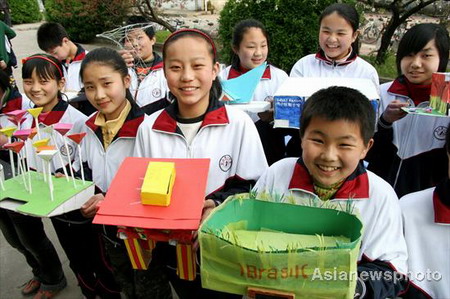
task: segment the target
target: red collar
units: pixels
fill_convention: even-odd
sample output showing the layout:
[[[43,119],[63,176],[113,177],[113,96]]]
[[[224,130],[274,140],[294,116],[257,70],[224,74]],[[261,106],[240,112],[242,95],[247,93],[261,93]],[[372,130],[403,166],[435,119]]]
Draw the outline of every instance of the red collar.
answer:
[[[181,131],[177,125],[176,116],[178,112],[178,106],[175,100],[174,102],[167,107],[157,118],[154,123],[152,129],[165,132],[172,133],[180,133],[181,135]],[[221,125],[228,124],[229,120],[226,109],[223,103],[216,100],[213,100],[210,104],[201,125],[201,128],[210,125]]]
[[[238,69],[234,68],[236,67],[231,66],[230,69],[227,80],[228,79],[233,79],[238,77],[243,74],[244,74],[249,71],[249,69],[245,69],[241,67]],[[270,65],[268,64],[261,78],[262,79],[271,79],[271,76]]]
[[[132,103],[131,109],[126,118],[124,123],[114,138],[114,139],[121,137],[136,137],[139,126],[143,122],[145,114],[135,103]],[[102,135],[101,128],[95,125],[95,120],[99,112],[95,112],[85,123],[98,137]]]
[[[334,196],[333,199],[353,199],[358,200],[365,199],[369,199],[369,187],[368,176],[366,171],[361,162],[357,168],[345,181]],[[302,160],[302,158],[299,158],[295,166],[292,178],[289,185],[289,189],[299,189],[307,191],[314,193],[314,189],[313,182],[312,178]]]
[[[344,61],[340,61],[340,62],[332,60],[326,57],[325,52],[324,54],[323,50],[320,50],[316,53],[315,58],[329,65],[336,66],[344,66],[349,64],[353,62],[357,59],[358,56],[355,51],[352,50],[352,52],[348,58]]]
[[[433,193],[433,200],[434,214],[435,220],[434,218],[435,223],[444,224],[450,224],[450,180],[446,179],[437,185]]]
[[[9,89],[11,90],[9,95],[5,102],[3,107],[0,107],[0,113],[6,113],[11,112],[17,110],[21,110],[22,108],[22,96],[18,90],[14,89]]]
[[[408,81],[406,77],[402,75],[393,81],[391,85],[388,90],[388,92],[393,94],[402,96],[410,98],[414,102],[416,106],[425,101],[428,101],[430,96],[431,90],[431,85],[425,85],[413,84]]]
[[[67,102],[60,99],[55,107],[44,116],[46,117],[40,118],[39,117],[39,122],[44,124],[47,126],[55,124],[60,122],[61,119],[65,113],[68,107],[69,106]],[[36,125],[35,120],[33,118],[32,127],[33,129]]]

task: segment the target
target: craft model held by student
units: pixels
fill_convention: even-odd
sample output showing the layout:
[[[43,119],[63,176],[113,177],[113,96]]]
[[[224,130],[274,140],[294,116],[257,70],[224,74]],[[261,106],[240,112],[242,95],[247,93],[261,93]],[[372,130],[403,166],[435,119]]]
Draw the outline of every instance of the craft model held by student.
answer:
[[[450,298],[450,260],[448,256],[450,248],[450,164],[449,162],[447,176],[434,187],[424,190],[406,195],[400,199],[400,203],[402,210],[406,242],[409,249],[409,254],[408,263],[410,275],[410,284],[407,292],[404,298]],[[448,157],[450,157],[450,130],[447,130],[445,147]]]
[[[392,185],[399,196],[434,186],[448,174],[446,166],[447,158],[444,147],[446,131],[448,127],[448,119],[446,118],[404,113],[401,107],[425,107],[429,105],[432,75],[433,72],[445,72],[448,63],[450,42],[448,32],[442,27],[436,24],[420,24],[413,27],[404,35],[399,44],[396,60],[399,77],[392,82],[386,83],[380,86],[381,94],[380,110],[382,113],[377,124],[377,131],[374,137],[376,143],[369,153],[367,159],[369,163],[368,169],[382,177]]]
[[[46,22],[39,27],[37,33],[37,41],[40,49],[59,60],[63,66],[64,76],[66,80],[64,91],[66,92],[77,93],[82,91],[83,85],[80,79],[80,71],[81,63],[88,51],[85,50],[81,45],[70,40],[69,36],[65,29],[61,24],[52,22]],[[85,95],[81,94],[70,101],[74,106],[85,114],[90,115],[94,110],[90,104],[86,100]]]
[[[149,25],[138,24],[128,29],[125,33],[124,44],[125,50],[121,51],[122,57],[127,58],[131,80],[130,91],[138,106],[142,107],[159,101],[163,102],[167,101],[166,97],[168,92],[167,83],[164,75],[162,58],[157,53],[153,51],[153,47],[156,42],[155,32],[153,26]],[[159,109],[164,108],[165,102],[162,105]]]
[[[344,87],[332,87],[315,92],[306,102],[300,120],[300,136],[303,150],[301,158],[286,158],[272,165],[260,178],[253,189],[259,192],[268,192],[272,194],[283,194],[285,198],[291,194],[299,205],[312,202],[330,201],[330,204],[354,204],[355,212],[359,213],[364,226],[358,266],[360,277],[356,291],[361,296],[365,294],[366,298],[377,298],[396,297],[403,289],[403,283],[388,278],[407,273],[407,254],[402,225],[400,208],[396,194],[390,185],[370,171],[366,171],[361,161],[373,143],[375,113],[370,101],[358,91]],[[360,279],[364,277],[372,277],[374,273],[383,279]]]
[[[236,24],[233,31],[232,44],[233,53],[232,58],[231,65],[220,72],[219,77],[223,80],[233,79],[259,66],[267,61],[269,50],[269,35],[263,24],[257,20],[247,19]],[[256,125],[269,165],[284,157],[284,137],[280,129],[274,130],[271,123],[273,120],[273,109],[259,113],[248,113]],[[273,96],[280,85],[288,76],[284,71],[272,65],[268,64],[262,77],[254,92],[252,101],[273,101]]]
[[[45,125],[52,125],[59,122],[70,123],[72,124],[79,120],[83,120],[85,116],[62,100],[61,92],[65,83],[62,67],[58,60],[51,56],[44,54],[36,54],[24,59],[22,69],[23,89],[26,95],[31,101],[33,107],[43,107],[42,112],[39,117],[39,124],[36,124],[35,120],[31,115],[27,116],[20,129],[27,129],[38,126],[43,129]],[[34,277],[28,282],[22,290],[22,294],[29,295],[36,293],[34,299],[47,298],[53,298],[66,286],[66,282],[60,261],[55,249],[45,233],[41,218],[27,216],[9,211],[8,215],[23,246],[33,256],[26,259],[33,270]],[[42,166],[37,159],[30,142],[27,142],[25,149],[27,153],[27,163],[33,168],[42,171]],[[59,159],[53,159],[50,165],[52,173],[63,166]],[[74,147],[71,155],[67,155],[67,151],[61,151],[66,161],[72,159],[77,152]],[[59,149],[63,146],[63,137],[59,136],[55,138],[56,142],[55,146]],[[57,226],[54,226],[59,238],[70,237],[58,234]],[[41,132],[41,138],[48,138],[47,133]],[[40,140],[37,134],[32,141]],[[58,220],[52,219],[53,224]],[[64,250],[69,249],[63,246]]]
[[[214,42],[207,34],[195,29],[185,29],[174,32],[166,41],[163,48],[164,70],[173,102],[170,106],[149,116],[139,129],[137,137],[135,155],[139,157],[162,158],[210,158],[210,164],[202,218],[206,218],[212,210],[229,196],[236,193],[247,192],[267,167],[267,163],[260,140],[252,120],[243,112],[219,101],[222,91],[217,76],[219,69]],[[153,256],[153,260],[168,258],[168,272],[172,285],[180,298],[210,298],[234,296],[230,294],[223,294],[201,288],[199,274],[193,282],[179,279],[176,273],[176,262],[175,247],[159,241]]]
[[[132,156],[135,145],[135,137],[139,126],[145,118],[144,112],[136,105],[128,89],[130,85],[130,76],[126,65],[120,54],[109,48],[99,48],[88,53],[82,63],[80,74],[85,88],[87,98],[97,110],[85,123],[85,130],[87,134],[83,142],[83,150],[84,156],[83,163],[87,179],[92,180],[98,188],[97,193],[82,206],[81,211],[87,217],[94,217],[98,209],[98,204],[103,200],[112,180],[123,160],[127,157]],[[117,227],[94,225],[102,230],[102,241],[106,249],[106,253],[111,263],[116,280],[128,298],[168,298],[171,293],[167,278],[151,271],[138,271],[133,269],[128,257],[123,241],[117,238]],[[137,283],[142,289],[134,288]]]
[[[324,10],[319,19],[319,41],[320,49],[318,53],[308,55],[300,59],[293,67],[290,73],[290,77],[334,77],[363,78],[370,79],[378,89],[379,83],[379,78],[376,69],[370,64],[358,56],[358,45],[357,41],[359,24],[359,15],[355,8],[347,4],[337,3],[329,6]]]

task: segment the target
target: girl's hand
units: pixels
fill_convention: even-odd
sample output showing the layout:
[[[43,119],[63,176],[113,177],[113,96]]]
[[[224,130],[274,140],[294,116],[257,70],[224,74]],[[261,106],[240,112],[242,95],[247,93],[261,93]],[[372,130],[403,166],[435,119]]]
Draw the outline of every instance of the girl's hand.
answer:
[[[91,218],[94,217],[98,209],[100,204],[104,199],[104,195],[101,193],[97,194],[96,194],[89,199],[86,203],[82,205],[80,209],[83,216],[87,218]]]
[[[205,220],[216,206],[214,201],[210,199],[206,199],[204,203],[200,224]],[[195,250],[195,251],[199,248],[198,237],[198,231],[195,231],[193,235],[193,250]]]
[[[270,102],[270,109],[266,111],[258,113],[258,117],[264,122],[270,123],[271,122],[274,120],[274,111],[273,104],[274,106],[274,101],[272,96],[267,96],[265,99],[265,101]]]
[[[118,52],[124,60],[128,68],[129,67],[133,67],[134,65],[134,58],[131,50],[127,50],[123,49],[121,50],[118,51]]]
[[[2,134],[0,136],[0,146],[1,148],[4,144],[8,143],[8,138]]]
[[[2,69],[6,69],[7,67],[7,63],[6,65],[5,61],[1,60],[0,63],[0,68]]]
[[[66,176],[62,173],[58,172],[56,173],[55,174],[56,179],[57,178],[62,178]]]
[[[389,104],[383,113],[381,117],[387,122],[392,123],[406,116],[408,114],[401,109],[403,107],[408,107],[409,105],[408,103],[402,102],[398,100],[395,100],[390,103]]]

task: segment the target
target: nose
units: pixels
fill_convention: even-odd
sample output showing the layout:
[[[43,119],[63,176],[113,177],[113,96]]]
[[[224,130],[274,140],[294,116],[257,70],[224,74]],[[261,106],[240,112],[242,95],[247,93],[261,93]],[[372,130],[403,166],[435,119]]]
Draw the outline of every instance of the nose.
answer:
[[[192,81],[194,76],[193,74],[194,74],[193,70],[189,67],[185,67],[182,72],[181,80],[184,81]]]
[[[413,58],[412,63],[411,61],[411,66],[414,68],[419,68],[421,67],[421,63],[422,63],[420,55],[415,55]]]
[[[337,159],[337,152],[335,147],[333,146],[327,146],[323,149],[321,157],[324,161],[336,161]]]
[[[36,81],[32,84],[31,91],[39,91],[41,88],[41,86],[39,82],[37,81]]]
[[[103,88],[100,87],[96,89],[95,96],[95,100],[100,100],[106,97],[106,94]]]

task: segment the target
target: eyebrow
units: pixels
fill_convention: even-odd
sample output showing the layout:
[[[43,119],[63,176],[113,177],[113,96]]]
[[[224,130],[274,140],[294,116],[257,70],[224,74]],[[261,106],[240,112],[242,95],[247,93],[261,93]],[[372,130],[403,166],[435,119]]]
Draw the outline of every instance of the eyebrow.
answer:
[[[343,139],[348,140],[357,141],[357,137],[356,139],[355,136],[351,135],[343,135],[345,136],[340,136],[336,139],[342,140]],[[327,135],[323,132],[319,130],[314,130],[310,132],[316,134],[326,137],[329,135]]]
[[[349,30],[347,29],[340,28],[337,30],[334,31],[342,32],[346,32]],[[323,29],[331,30],[332,32],[332,28],[331,28],[327,26],[320,27]]]

